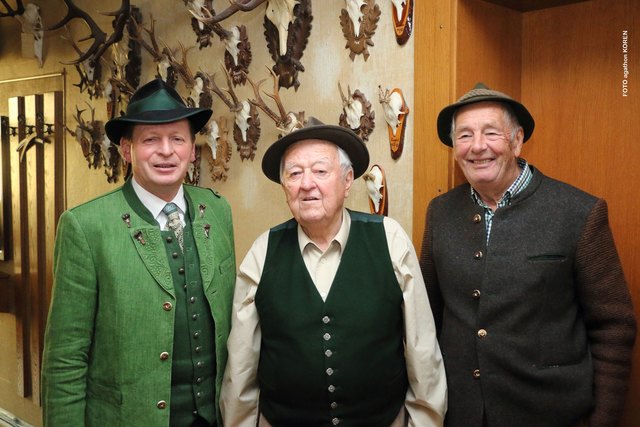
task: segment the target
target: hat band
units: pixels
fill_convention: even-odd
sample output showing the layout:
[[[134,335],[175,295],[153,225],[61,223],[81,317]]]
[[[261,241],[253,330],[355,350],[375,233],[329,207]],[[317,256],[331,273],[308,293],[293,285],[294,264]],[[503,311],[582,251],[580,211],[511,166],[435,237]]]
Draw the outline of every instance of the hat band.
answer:
[[[127,116],[143,113],[148,111],[167,110],[185,108],[184,104],[180,103],[165,90],[160,90],[152,95],[135,102],[129,104],[127,108]]]

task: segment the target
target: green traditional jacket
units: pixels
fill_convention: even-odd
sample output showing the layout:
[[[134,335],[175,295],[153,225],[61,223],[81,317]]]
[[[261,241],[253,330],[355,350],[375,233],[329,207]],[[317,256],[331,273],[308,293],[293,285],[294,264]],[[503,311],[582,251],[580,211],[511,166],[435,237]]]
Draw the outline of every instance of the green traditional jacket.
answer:
[[[139,200],[129,180],[123,187],[63,213],[59,220],[54,253],[54,288],[45,338],[42,375],[42,398],[44,425],[49,427],[138,425],[143,426],[168,426],[171,388],[171,370],[176,294],[166,250],[158,224]],[[185,185],[185,194],[200,262],[200,272],[205,296],[215,323],[216,373],[216,396],[219,396],[222,377],[227,358],[226,343],[230,327],[230,316],[235,275],[235,260],[231,210],[226,200],[211,190]],[[217,417],[221,418],[216,401]]]

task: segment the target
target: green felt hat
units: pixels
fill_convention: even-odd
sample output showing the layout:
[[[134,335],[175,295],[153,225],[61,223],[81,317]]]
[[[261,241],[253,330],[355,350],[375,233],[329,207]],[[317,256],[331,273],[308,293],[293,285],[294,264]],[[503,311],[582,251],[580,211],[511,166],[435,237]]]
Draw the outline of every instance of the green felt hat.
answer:
[[[266,151],[262,160],[262,169],[264,174],[271,180],[280,184],[280,165],[281,159],[288,147],[299,141],[310,139],[315,139],[327,141],[333,143],[344,150],[352,163],[355,179],[362,175],[367,169],[369,162],[369,155],[367,147],[360,137],[351,130],[341,126],[324,124],[315,117],[310,117],[303,128],[298,129],[282,137],[273,143]]]
[[[440,139],[445,145],[452,146],[453,144],[450,137],[452,120],[457,110],[463,106],[479,102],[489,101],[506,103],[511,107],[520,125],[523,129],[525,142],[529,139],[533,132],[535,125],[534,119],[528,111],[523,105],[507,95],[498,91],[492,90],[482,83],[478,83],[474,88],[462,96],[454,103],[444,108],[439,114],[437,120],[437,125],[438,135]]]
[[[188,119],[191,123],[191,128],[195,134],[205,126],[212,114],[212,109],[194,108],[189,108],[177,92],[160,78],[156,78],[138,89],[132,96],[126,110],[126,114],[108,121],[105,125],[105,132],[112,143],[119,145],[123,131],[132,124],[160,124],[169,123],[184,119]]]

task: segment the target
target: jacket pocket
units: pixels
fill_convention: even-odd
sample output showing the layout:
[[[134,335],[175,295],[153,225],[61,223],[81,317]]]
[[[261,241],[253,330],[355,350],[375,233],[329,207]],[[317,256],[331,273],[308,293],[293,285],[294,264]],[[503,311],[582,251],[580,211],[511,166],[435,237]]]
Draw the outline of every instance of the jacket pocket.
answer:
[[[110,404],[118,406],[122,404],[123,400],[122,393],[120,389],[114,387],[106,386],[97,382],[94,380],[89,380],[87,386],[87,393],[88,397],[100,400]]]

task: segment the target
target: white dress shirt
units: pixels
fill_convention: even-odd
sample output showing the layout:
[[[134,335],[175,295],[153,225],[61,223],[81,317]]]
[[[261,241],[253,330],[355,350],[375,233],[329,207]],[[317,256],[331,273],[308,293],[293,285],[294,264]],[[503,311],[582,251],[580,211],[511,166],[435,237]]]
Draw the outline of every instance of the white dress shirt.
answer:
[[[168,202],[167,202],[145,189],[132,176],[132,187],[143,205],[147,208],[158,223],[161,230],[166,230],[166,224],[168,220],[167,215],[162,210]],[[184,190],[182,186],[180,186],[178,191],[172,202],[176,204],[180,218],[184,227],[186,224],[185,219],[186,205],[186,201],[184,197]]]
[[[417,257],[410,238],[395,220],[385,217],[383,222],[393,268],[403,295],[403,311],[405,331],[405,355],[409,385],[405,400],[406,422],[404,409],[392,425],[418,427],[442,426],[447,405],[447,390],[445,373],[432,314]],[[229,357],[223,381],[220,403],[224,424],[235,427],[254,427],[260,418],[260,427],[270,426],[258,411],[259,391],[257,372],[260,354],[261,332],[255,297],[264,266],[268,246],[269,230],[257,238],[240,266],[236,282],[232,316],[232,327],[228,342]],[[298,240],[304,261],[318,291],[324,301],[329,292],[348,238],[351,221],[348,211],[344,210],[342,226],[326,251],[322,252],[298,226]]]

